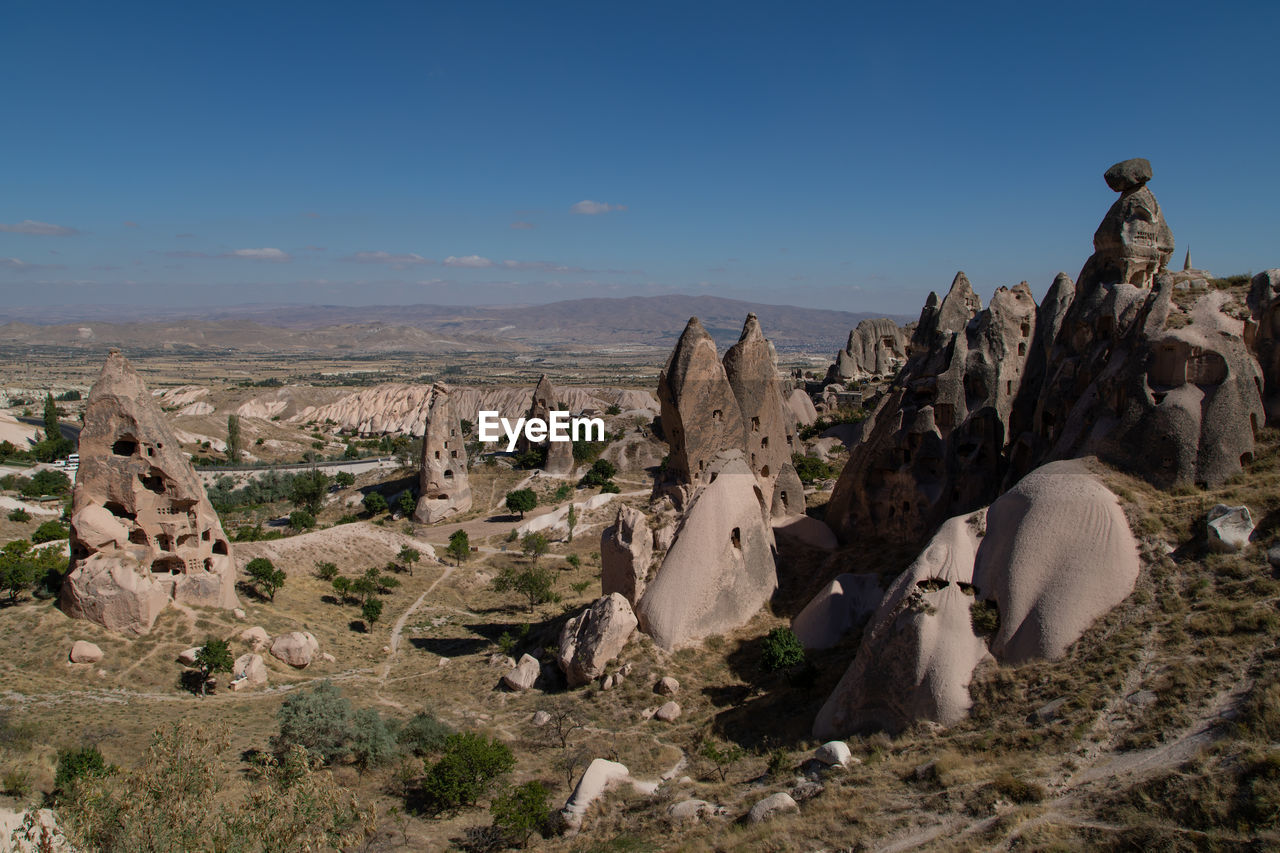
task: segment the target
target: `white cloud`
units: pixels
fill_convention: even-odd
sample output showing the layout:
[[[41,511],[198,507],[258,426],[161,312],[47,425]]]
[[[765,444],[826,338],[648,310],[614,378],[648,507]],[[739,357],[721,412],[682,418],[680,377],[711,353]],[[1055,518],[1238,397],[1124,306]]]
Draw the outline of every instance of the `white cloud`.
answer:
[[[277,248],[250,248],[234,250],[224,255],[226,257],[277,262],[285,262],[293,259],[289,254]]]
[[[394,269],[399,270],[414,266],[429,265],[435,262],[415,253],[391,253],[383,251],[364,251],[339,259],[346,262],[369,264],[384,264]]]
[[[35,221],[27,219],[19,223],[8,224],[0,223],[0,232],[6,232],[30,235],[45,236],[71,236],[79,233],[76,229],[63,226]]]
[[[619,211],[624,211],[628,208],[624,205],[618,205],[588,200],[583,200],[572,205],[570,209],[572,213],[583,215],[598,215],[610,212]]]
[[[449,256],[443,262],[446,266],[470,268],[486,268],[491,267],[495,264],[490,259],[475,255],[461,257]]]

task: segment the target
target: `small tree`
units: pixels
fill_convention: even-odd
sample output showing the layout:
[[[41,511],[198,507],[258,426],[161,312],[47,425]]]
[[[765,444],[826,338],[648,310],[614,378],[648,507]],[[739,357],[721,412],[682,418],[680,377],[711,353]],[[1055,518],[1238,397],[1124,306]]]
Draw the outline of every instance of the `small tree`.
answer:
[[[523,554],[527,557],[536,565],[538,558],[546,554],[549,550],[550,544],[546,536],[539,532],[531,532],[525,534],[521,541],[521,546]]]
[[[294,530],[299,532],[315,528],[316,520],[313,514],[304,509],[297,509],[290,514],[289,521],[290,527]]]
[[[324,680],[308,691],[292,692],[280,708],[277,716],[279,731],[272,742],[276,752],[282,754],[295,745],[300,746],[313,756],[328,763],[350,756],[353,733],[353,712],[350,702],[332,682]]]
[[[338,576],[333,578],[331,582],[335,592],[339,597],[340,602],[344,602],[352,592],[352,582],[350,578],[343,576]]]
[[[711,763],[714,769],[719,775],[722,782],[726,781],[727,776],[733,766],[745,756],[744,749],[736,744],[718,744],[714,739],[706,739],[697,754]]]
[[[319,514],[330,484],[328,476],[321,471],[313,468],[295,476],[292,483],[291,501],[298,507],[306,510],[313,515]]]
[[[31,514],[24,509],[19,507],[10,511],[8,515],[8,520],[15,522],[26,522],[31,520]]]
[[[375,623],[380,617],[383,610],[383,601],[378,598],[374,597],[366,600],[363,604],[361,610],[362,617],[366,625],[366,632],[371,633]]]
[[[603,459],[597,459],[593,464],[590,470],[579,480],[579,485],[584,487],[603,486],[611,481],[617,472],[615,464]]]
[[[64,749],[59,754],[54,782],[54,789],[56,794],[68,794],[75,783],[82,779],[90,779],[104,776],[109,771],[103,756],[96,746],[83,746],[76,749]]]
[[[405,545],[400,550],[397,556],[398,563],[406,567],[412,578],[414,566],[421,558],[421,553],[418,549]]]
[[[51,392],[47,396],[44,404],[43,415],[43,420],[45,435],[45,440],[58,440],[61,436],[58,412],[55,400]]]
[[[439,720],[429,711],[421,711],[414,715],[400,730],[398,737],[399,743],[417,756],[423,756],[441,751],[445,748],[449,735],[453,734],[453,730],[447,725]]]
[[[470,551],[469,536],[465,530],[460,529],[451,534],[448,547],[446,549],[446,555],[454,559],[459,566],[470,557]]]
[[[334,483],[340,488],[349,488],[355,484],[355,476],[351,473],[347,471],[341,471],[334,476]]]
[[[473,805],[490,791],[501,777],[511,772],[515,765],[515,759],[510,749],[500,741],[488,739],[476,733],[467,732],[451,735],[447,738],[444,755],[428,769],[423,788],[427,798],[441,811],[454,811],[463,806]]]
[[[385,721],[376,709],[367,708],[356,711],[352,718],[352,734],[351,753],[357,767],[362,773],[373,766],[384,764],[396,754],[396,739]]]
[[[526,512],[530,511],[537,506],[537,498],[532,489],[525,488],[513,491],[506,495],[505,505],[510,512],[518,513],[523,520]]]
[[[195,663],[199,673],[200,695],[206,695],[208,683],[216,673],[223,672],[230,673],[234,664],[229,645],[224,639],[208,638],[201,649],[197,652]]]
[[[500,830],[508,843],[518,847],[524,847],[535,832],[544,832],[549,824],[551,813],[549,798],[550,791],[539,781],[530,781],[495,796],[490,807],[493,825]]]
[[[807,656],[802,643],[789,627],[779,627],[771,631],[764,639],[762,648],[761,663],[766,672],[772,672],[797,666],[803,664]]]
[[[380,492],[372,491],[366,495],[362,502],[365,509],[371,516],[387,511],[389,507],[385,497]]]
[[[406,490],[400,494],[398,501],[398,506],[401,516],[408,518],[413,515],[416,508],[417,502],[410,490]]]
[[[276,569],[271,561],[267,558],[259,557],[250,561],[246,567],[246,571],[253,583],[262,594],[267,596],[269,600],[274,601],[274,594],[285,584],[286,576],[282,570]]]
[[[51,520],[42,523],[31,536],[32,543],[37,544],[68,538],[68,529],[56,520]]]
[[[535,605],[552,601],[555,597],[553,592],[554,576],[550,570],[535,564],[527,567],[522,570],[515,567],[504,567],[492,583],[493,590],[500,593],[513,591],[525,596],[528,603],[528,610],[532,611]]]
[[[242,448],[242,439],[241,426],[239,416],[233,413],[228,415],[227,424],[227,454],[228,460],[235,462],[239,457],[240,452]]]
[[[577,516],[575,506],[571,503],[569,507],[566,519],[568,534],[567,541],[572,544],[574,528],[577,522]]]
[[[317,561],[315,564],[315,574],[320,580],[331,582],[337,578],[338,574],[338,567],[334,562],[324,561]]]
[[[30,589],[36,578],[36,565],[30,553],[30,544],[25,540],[13,540],[0,548],[0,588],[8,592],[10,603],[16,603],[20,594]]]

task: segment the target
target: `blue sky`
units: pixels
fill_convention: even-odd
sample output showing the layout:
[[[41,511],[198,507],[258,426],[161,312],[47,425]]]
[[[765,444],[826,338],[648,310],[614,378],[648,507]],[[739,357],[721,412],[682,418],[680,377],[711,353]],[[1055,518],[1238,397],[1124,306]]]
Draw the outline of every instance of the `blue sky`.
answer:
[[[838,309],[916,314],[925,296],[964,269],[982,295],[1026,279],[1040,296],[1060,269],[1075,277],[1091,250],[1091,234],[1114,198],[1100,176],[1112,162],[1138,155],[1152,159],[1156,192],[1181,252],[1190,244],[1195,264],[1223,275],[1279,265],[1280,77],[1273,64],[1280,4],[815,3],[82,3],[6,0],[0,9],[0,296],[7,305],[226,305],[263,302],[512,304],[582,297],[695,293]]]

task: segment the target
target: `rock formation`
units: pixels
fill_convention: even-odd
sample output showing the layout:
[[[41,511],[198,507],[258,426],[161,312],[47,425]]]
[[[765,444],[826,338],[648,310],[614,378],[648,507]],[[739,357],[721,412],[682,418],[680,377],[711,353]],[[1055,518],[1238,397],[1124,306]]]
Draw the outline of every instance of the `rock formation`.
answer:
[[[523,692],[532,688],[541,672],[541,666],[537,659],[528,654],[524,654],[517,665],[502,677],[502,683],[509,689],[515,692]]]
[[[432,389],[432,397],[424,431],[419,486],[419,497],[413,518],[417,523],[430,524],[467,512],[471,507],[471,491],[468,479],[466,450],[459,417],[451,397],[451,388],[438,382]]]
[[[974,563],[979,540],[977,527],[965,517],[955,517],[941,527],[914,563],[894,581],[867,629],[854,660],[819,713],[812,730],[816,738],[827,739],[879,728],[895,733],[921,718],[949,725],[964,719],[971,705],[968,688],[974,668],[988,655],[986,644],[973,632],[970,612]]]
[[[872,574],[855,574],[845,573],[838,576],[811,600],[792,621],[792,630],[806,649],[826,649],[837,645],[847,633],[875,613],[884,595],[879,576]]]
[[[723,360],[725,373],[741,413],[746,442],[743,448],[751,468],[756,475],[776,514],[786,514],[785,503],[795,504],[804,491],[791,464],[791,457],[795,440],[791,414],[782,394],[773,346],[764,336],[756,314],[748,314],[739,341],[727,350]],[[788,495],[788,500],[777,502],[771,500],[776,486]],[[798,504],[803,509],[802,498]]]
[[[1018,664],[1036,658],[1058,659],[1094,621],[1122,602],[1132,591],[1139,572],[1138,548],[1116,497],[1088,472],[1083,461],[1054,462],[1034,470],[987,509],[985,534],[978,552],[972,580],[981,596],[997,602],[1001,626],[990,642],[991,652],[1003,663]]]
[[[792,423],[797,427],[804,427],[812,424],[818,419],[818,414],[811,398],[800,388],[793,388],[787,396],[787,403],[792,415]]]
[[[893,375],[907,359],[908,338],[895,322],[887,318],[861,320],[855,329],[851,330],[845,348],[837,352],[835,361],[828,369],[826,383],[843,383],[871,377],[885,377]]]
[[[1164,487],[1179,483],[1219,484],[1252,458],[1255,434],[1262,424],[1261,371],[1246,345],[1247,331],[1228,292],[1209,291],[1192,304],[1174,298],[1175,278],[1162,272],[1173,242],[1146,183],[1150,164],[1128,160],[1108,171],[1108,184],[1124,193],[1097,231],[1096,248],[1075,285],[1060,273],[1039,309],[1025,284],[998,291],[985,311],[962,272],[943,301],[931,293],[914,332],[910,359],[865,426],[863,441],[853,449],[830,502],[827,519],[845,541],[869,530],[900,542],[926,535],[946,518],[987,504],[1029,471],[1045,462],[1094,454]],[[1263,283],[1250,303],[1256,319],[1265,316],[1270,303]]]
[[[621,652],[637,625],[637,621],[626,598],[615,592],[601,597],[576,616],[568,620],[561,632],[557,662],[564,673],[570,688],[585,684],[603,674],[606,665]]]
[[[602,594],[620,593],[633,608],[643,596],[652,564],[653,554],[653,538],[645,516],[642,512],[629,506],[620,506],[614,523],[602,532],[600,549]]]
[[[971,703],[968,688],[975,667],[990,654],[1002,663],[1018,664],[1035,658],[1060,658],[1092,623],[1130,595],[1139,571],[1137,547],[1116,497],[1095,478],[1079,460],[1048,464],[1032,472],[987,509],[946,520],[914,563],[894,581],[867,628],[854,660],[813,724],[815,737],[834,737],[875,728],[897,732],[920,719],[951,725],[966,715]],[[971,610],[976,601],[993,600],[999,612],[999,627],[989,644],[975,634]]]
[[[659,378],[658,390],[662,429],[670,448],[667,467],[667,479],[679,490],[687,491],[703,482],[707,466],[720,450],[746,448],[746,438],[740,408],[717,352],[713,339],[695,316],[690,319]]]
[[[673,649],[743,625],[769,600],[777,584],[771,528],[766,524],[767,509],[763,492],[739,450],[720,454],[705,470],[708,482],[695,494],[661,566],[645,591],[636,612],[642,629],[664,648]]]
[[[1265,381],[1264,400],[1267,422],[1274,423],[1280,420],[1280,269],[1270,269],[1253,276],[1247,301],[1253,324],[1252,345],[1257,357]]]
[[[1086,264],[1079,278],[1080,286],[1086,290],[1096,285],[1123,283],[1145,288],[1152,287],[1157,275],[1165,271],[1174,249],[1173,237],[1154,196],[1145,184],[1152,178],[1151,164],[1146,159],[1135,158],[1112,165],[1104,175],[1107,186],[1121,195],[1107,213],[1094,235],[1095,252]]]
[[[189,605],[235,608],[235,565],[227,538],[197,476],[140,377],[120,352],[112,349],[100,376],[89,393],[79,447],[80,463],[73,499],[70,540],[72,567],[62,586],[61,603],[67,615],[91,620],[113,631],[145,635],[169,600]]]
[[[277,637],[270,646],[270,654],[285,663],[296,668],[304,668],[309,666],[319,649],[317,640],[310,632],[292,631]]]
[[[527,440],[522,434],[517,447],[520,452],[527,452],[540,448],[545,448],[546,454],[543,470],[551,476],[566,477],[573,475],[574,463],[571,442],[559,442],[545,441],[540,445],[535,445]],[[551,411],[560,408],[556,396],[556,392],[548,377],[544,374],[540,378],[534,390],[531,405],[525,417],[529,419],[537,418],[549,423]]]

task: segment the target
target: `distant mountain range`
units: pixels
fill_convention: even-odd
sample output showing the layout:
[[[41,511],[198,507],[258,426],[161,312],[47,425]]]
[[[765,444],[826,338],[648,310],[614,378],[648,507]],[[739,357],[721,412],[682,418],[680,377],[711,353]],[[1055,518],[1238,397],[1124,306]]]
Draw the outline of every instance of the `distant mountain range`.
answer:
[[[736,341],[747,313],[757,313],[766,334],[780,351],[833,352],[844,344],[849,331],[863,319],[885,315],[762,304],[711,296],[666,295],[647,297],[577,299],[541,305],[482,307],[428,305],[380,306],[254,305],[193,309],[132,310],[119,306],[68,306],[0,309],[0,344],[97,348],[105,346],[208,350],[325,352],[354,354],[404,352],[520,351],[549,347],[565,350],[649,347],[670,349],[691,316],[697,316],[722,348]],[[900,324],[916,318],[893,316]]]

